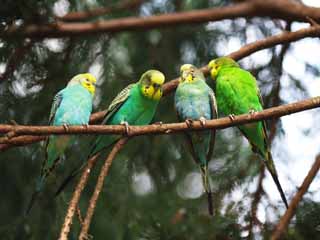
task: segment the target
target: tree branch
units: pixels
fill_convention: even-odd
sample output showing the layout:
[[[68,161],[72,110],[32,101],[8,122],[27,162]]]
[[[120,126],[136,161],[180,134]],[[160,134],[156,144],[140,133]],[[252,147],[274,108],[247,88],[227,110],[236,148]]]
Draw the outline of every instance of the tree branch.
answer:
[[[299,203],[302,199],[303,195],[305,194],[317,173],[320,167],[320,155],[318,155],[313,165],[308,173],[299,189],[299,190],[293,198],[288,208],[285,213],[280,220],[273,233],[271,239],[274,240],[278,240],[286,229],[291,219],[294,215]]]
[[[65,219],[63,225],[61,229],[59,240],[68,240],[68,234],[69,234],[73,219],[73,217],[77,209],[81,194],[88,180],[90,173],[91,170],[94,166],[97,160],[99,154],[97,154],[88,160],[88,161],[86,166],[83,171],[78,184],[76,187],[69,205]]]
[[[216,119],[206,121],[206,125],[204,126],[198,121],[193,122],[192,126],[189,126],[185,123],[179,123],[157,124],[138,126],[129,126],[129,136],[160,134],[171,134],[191,130],[218,129],[222,129],[243,124],[269,119],[278,118],[287,115],[315,108],[320,107],[320,96],[293,103],[270,108],[262,111],[253,113],[238,115],[233,119],[227,117]],[[22,135],[45,135],[52,134],[56,135],[75,134],[126,134],[126,127],[122,125],[100,125],[78,126],[68,126],[67,130],[64,126],[37,126],[15,125],[0,124],[0,133],[6,134],[6,136],[0,139],[0,144],[6,144],[11,142],[10,137]]]
[[[140,6],[145,0],[125,0],[127,1],[123,1],[116,5],[115,6],[107,7],[96,8],[96,9],[79,12],[71,12],[61,17],[56,17],[57,20],[62,21],[84,21],[94,17],[96,17],[107,14],[121,11],[126,10],[134,9]]]
[[[320,37],[320,27],[311,27],[303,29],[293,32],[284,32],[280,34],[273,36],[248,44],[244,46],[238,50],[228,55],[230,57],[236,60],[238,60],[250,55],[251,54],[260,50],[272,47],[277,45],[296,41],[302,39],[306,37]],[[0,151],[4,151],[8,149],[13,146],[21,146],[43,140],[45,137],[33,136],[21,136],[19,137],[15,137],[6,142],[8,144],[0,144]],[[164,95],[167,95],[174,91],[177,86],[178,82],[178,77],[164,84]],[[90,123],[96,123],[102,120],[105,114],[105,110],[92,114],[90,119]],[[206,74],[208,74],[208,70],[205,65],[201,70]]]
[[[0,38],[13,38],[20,37],[37,38],[62,37],[80,35],[85,35],[103,33],[113,33],[125,31],[147,30],[157,28],[200,23],[204,23],[210,21],[216,21],[224,19],[233,19],[241,17],[249,18],[258,17],[268,17],[290,21],[308,22],[307,16],[315,21],[320,21],[320,8],[311,7],[291,1],[285,0],[251,0],[225,7],[221,7],[210,9],[188,11],[188,12],[164,14],[155,16],[145,17],[128,17],[119,19],[86,23],[68,23],[58,22],[50,24],[42,25],[33,24],[20,26],[12,26],[4,31],[0,32]]]
[[[86,215],[83,223],[81,231],[79,236],[79,240],[83,240],[87,239],[88,232],[91,221],[96,205],[99,195],[102,189],[104,183],[104,179],[105,179],[107,175],[112,162],[116,155],[122,148],[128,140],[128,138],[122,138],[116,143],[110,153],[106,159],[104,164],[100,172],[94,192],[90,200]]]

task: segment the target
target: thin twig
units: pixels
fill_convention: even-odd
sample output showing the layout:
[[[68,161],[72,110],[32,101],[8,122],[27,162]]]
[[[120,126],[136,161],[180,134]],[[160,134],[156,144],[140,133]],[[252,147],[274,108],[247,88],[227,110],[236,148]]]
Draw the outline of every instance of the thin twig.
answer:
[[[106,175],[107,177],[108,171],[109,169],[117,153],[118,153],[128,140],[127,136],[124,138],[120,139],[114,146],[110,153],[106,159],[104,164],[100,172],[94,192],[90,200],[86,215],[84,221],[82,225],[82,228],[79,236],[79,240],[83,240],[87,239],[88,232],[91,221],[96,205],[98,198],[103,186]]]
[[[167,27],[176,27],[177,25],[196,24],[227,19],[233,19],[241,17],[249,18],[258,17],[270,17],[276,19],[280,19],[288,21],[294,21],[307,22],[306,16],[310,17],[316,21],[320,21],[320,12],[319,8],[311,7],[288,0],[251,0],[228,6],[209,9],[198,10],[194,10],[186,12],[172,13],[146,17],[128,17],[117,19],[102,21],[74,23],[70,23],[58,22],[50,24],[32,24],[20,26],[12,25],[5,31],[0,32],[0,38],[15,38],[20,37],[39,38],[60,37],[95,34],[106,33],[113,33],[127,31],[147,30],[156,28]]]
[[[293,198],[288,208],[285,213],[280,220],[273,233],[271,238],[272,240],[276,240],[281,239],[281,236],[284,232],[288,226],[289,223],[291,219],[294,215],[298,206],[298,205],[302,199],[304,194],[305,194],[317,173],[320,167],[320,155],[318,155],[315,160],[315,161],[304,180],[298,191]]]
[[[83,171],[81,176],[79,182],[76,187],[71,200],[70,201],[66,216],[63,225],[61,229],[59,240],[67,240],[68,238],[68,234],[69,234],[73,219],[73,217],[77,209],[81,194],[88,180],[90,173],[91,170],[95,164],[97,160],[98,156],[98,154],[95,155],[89,159],[87,164]]]
[[[249,230],[248,239],[252,239],[253,237],[253,233],[252,231],[254,226],[260,223],[260,222],[257,217],[257,211],[260,200],[264,193],[263,185],[262,184],[265,177],[265,166],[264,164],[260,164],[260,172],[257,187],[255,193],[254,192],[252,203],[251,202],[250,220],[249,224],[248,229]]]
[[[79,206],[79,205],[78,203],[77,208],[76,210],[78,219],[81,226],[83,225],[83,219],[81,214],[81,210]]]
[[[6,64],[6,68],[3,74],[0,74],[0,83],[5,80],[9,78],[14,72],[19,64],[24,58],[24,57],[27,53],[32,47],[34,43],[34,41],[32,41],[28,40],[23,43],[23,46],[21,46],[17,47],[9,58]]]

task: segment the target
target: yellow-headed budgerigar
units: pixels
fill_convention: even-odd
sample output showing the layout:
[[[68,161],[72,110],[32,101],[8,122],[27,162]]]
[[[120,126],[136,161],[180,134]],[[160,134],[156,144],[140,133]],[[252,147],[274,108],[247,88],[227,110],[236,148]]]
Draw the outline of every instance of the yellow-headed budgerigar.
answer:
[[[130,125],[146,125],[151,122],[155,114],[159,102],[162,96],[162,86],[165,80],[165,76],[159,70],[147,70],[141,77],[137,83],[131,84],[121,91],[109,105],[102,124],[111,125],[123,124],[127,126]],[[93,144],[89,155],[92,156],[111,145],[121,137],[116,135],[102,135],[97,137]]]
[[[54,98],[49,118],[49,125],[58,126],[65,126],[66,129],[68,125],[87,125],[92,111],[93,97],[95,93],[95,88],[96,80],[94,76],[89,73],[82,74],[78,74],[70,80],[66,87],[57,93]],[[36,189],[32,196],[32,198],[28,207],[27,213],[29,212],[36,198],[43,188],[46,179],[55,168],[61,157],[66,149],[74,140],[74,136],[68,135],[53,135],[47,138],[45,146],[45,158],[43,162],[39,178],[36,185]]]
[[[165,76],[159,70],[149,70],[142,74],[142,75],[138,82],[129,85],[120,92],[113,100],[107,109],[102,124],[109,125],[115,125],[122,124],[126,126],[126,130],[128,131],[128,125],[146,125],[151,122],[155,114],[159,102],[162,96],[162,86],[165,80]],[[88,158],[92,157],[112,145],[122,137],[119,135],[99,135],[93,142],[89,151]],[[62,182],[56,193],[57,196],[64,188],[80,171],[85,166],[83,163],[82,166],[72,171],[70,175]]]
[[[180,81],[175,94],[175,108],[180,121],[186,121],[187,124],[191,124],[195,120],[200,120],[203,126],[205,124],[206,119],[212,119],[217,118],[217,107],[214,93],[210,87],[206,84],[204,76],[202,72],[194,66],[190,64],[183,64],[180,69],[181,72]],[[212,195],[209,182],[208,163],[211,157],[213,151],[215,136],[215,130],[206,130],[202,131],[185,132],[185,134],[192,155],[196,163],[199,165],[202,177],[204,189],[208,197],[208,206],[209,214],[213,216]]]
[[[216,82],[216,95],[219,109],[226,115],[228,115],[232,118],[236,115],[255,112],[263,110],[263,104],[259,89],[257,85],[256,80],[248,71],[241,69],[237,62],[228,57],[221,57],[210,62],[208,66],[212,77]],[[253,152],[259,154],[263,160],[275,183],[286,207],[288,208],[288,204],[284,193],[278,178],[278,175],[271,154],[267,136],[266,125],[264,121],[257,122],[241,125],[238,127],[242,133],[248,140],[252,147]]]

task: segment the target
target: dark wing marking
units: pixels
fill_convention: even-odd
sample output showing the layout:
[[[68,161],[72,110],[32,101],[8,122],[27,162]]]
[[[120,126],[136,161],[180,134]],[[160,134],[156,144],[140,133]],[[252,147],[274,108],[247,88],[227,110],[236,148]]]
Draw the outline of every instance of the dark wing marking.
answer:
[[[57,110],[61,104],[61,103],[63,99],[63,90],[59,92],[54,96],[53,101],[50,112],[48,124],[51,125],[53,123]],[[50,169],[47,169],[45,168],[48,157],[48,153],[47,149],[49,144],[49,137],[46,138],[45,147],[45,158],[42,164],[41,171],[41,176],[45,176],[49,175],[52,170],[56,165],[59,159],[55,160],[55,161],[53,165]]]
[[[131,89],[136,85],[134,84],[130,84],[119,93],[113,100],[109,106],[103,120],[102,124],[106,124],[108,120],[112,117],[115,112],[122,106],[125,101],[129,98]]]
[[[218,118],[218,112],[216,100],[214,93],[210,88],[209,93],[209,97],[211,109],[212,119],[217,118]],[[212,156],[214,148],[215,143],[215,139],[216,131],[217,130],[213,129],[211,131],[211,136],[209,150],[207,154],[207,161],[209,162]]]
[[[266,128],[266,123],[263,119],[263,121],[261,121],[262,123],[263,129],[264,141],[265,147],[269,152],[268,136]],[[264,105],[262,97],[259,89],[258,88],[257,86],[257,95],[259,99],[260,103],[262,107],[263,109],[264,107]]]
[[[61,91],[60,92],[56,94],[53,100],[53,102],[51,108],[49,119],[49,125],[51,125],[55,116],[56,112],[60,105],[62,101],[63,97],[63,95]]]

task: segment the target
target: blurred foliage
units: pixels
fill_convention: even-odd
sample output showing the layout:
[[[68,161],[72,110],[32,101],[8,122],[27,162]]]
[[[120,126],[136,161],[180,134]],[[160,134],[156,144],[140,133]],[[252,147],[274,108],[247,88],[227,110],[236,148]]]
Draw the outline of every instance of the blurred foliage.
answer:
[[[139,137],[131,140],[114,161],[98,203],[89,233],[96,239],[241,239],[247,235],[248,217],[253,191],[249,186],[258,176],[260,163],[238,131],[234,129],[219,130],[216,143],[215,153],[210,165],[214,194],[215,216],[212,220],[206,213],[206,199],[201,192],[198,170],[191,158],[181,135]],[[247,28],[254,29],[258,37],[262,38],[281,30],[283,24],[275,21],[254,19],[250,20],[241,19],[234,21],[227,20],[217,24],[206,24],[163,28],[149,31],[74,37],[59,39],[19,39],[7,41],[0,40],[0,72],[7,77],[0,80],[0,123],[6,123],[13,120],[21,124],[46,124],[53,96],[58,91],[63,88],[68,80],[77,73],[91,71],[98,77],[99,88],[95,100],[95,111],[104,109],[121,89],[138,79],[143,72],[153,67],[164,72],[168,80],[177,76],[180,65],[187,62],[201,66],[221,53],[221,42],[236,39],[242,45],[248,42]],[[83,136],[66,152],[66,157],[52,178],[46,190],[26,220],[22,217],[35,183],[44,154],[40,143],[12,149],[0,154],[0,174],[1,188],[0,209],[0,239],[57,239],[75,183],[70,184],[61,196],[54,200],[53,194],[58,184],[85,156],[92,137]],[[48,0],[9,1],[5,0],[0,9],[0,19],[1,29],[13,24],[41,23],[52,22],[55,14],[65,7],[70,11],[78,11],[104,6],[111,6],[119,2],[103,0],[88,1]],[[97,17],[103,19],[140,15],[146,16],[155,14],[227,5],[232,1],[208,0],[145,1],[139,9]],[[259,79],[259,83],[267,106],[272,105],[279,94],[274,90],[282,72],[277,48],[268,49],[268,59],[262,63],[244,62]],[[296,221],[290,228],[290,239],[311,239],[319,230],[319,204],[306,202],[299,209]],[[176,122],[173,106],[173,96],[163,98],[154,121]],[[80,208],[84,214],[102,163],[102,158],[90,177],[89,184],[81,197]],[[80,226],[75,218],[70,239],[76,239]],[[241,189],[244,197],[235,201],[231,196],[233,189]],[[299,80],[289,75],[297,90],[306,93]],[[268,236],[274,224],[266,225],[260,236]],[[319,69],[307,64],[307,70],[318,75]],[[4,69],[9,62],[13,67]]]

